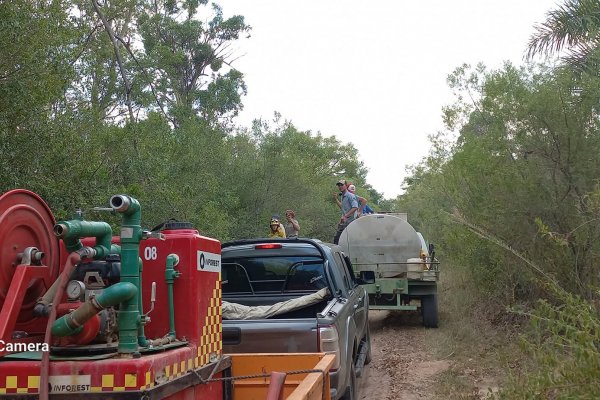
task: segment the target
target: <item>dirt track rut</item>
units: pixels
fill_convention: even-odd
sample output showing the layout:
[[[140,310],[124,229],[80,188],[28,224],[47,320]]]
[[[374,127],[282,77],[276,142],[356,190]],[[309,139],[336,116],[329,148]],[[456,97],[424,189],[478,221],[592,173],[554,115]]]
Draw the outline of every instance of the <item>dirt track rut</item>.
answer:
[[[433,384],[435,376],[451,367],[451,362],[447,360],[436,360],[425,344],[426,329],[422,327],[420,318],[416,315],[411,315],[381,311],[370,311],[371,344],[373,351],[373,360],[365,369],[359,382],[359,399],[405,400],[432,399],[436,397]]]

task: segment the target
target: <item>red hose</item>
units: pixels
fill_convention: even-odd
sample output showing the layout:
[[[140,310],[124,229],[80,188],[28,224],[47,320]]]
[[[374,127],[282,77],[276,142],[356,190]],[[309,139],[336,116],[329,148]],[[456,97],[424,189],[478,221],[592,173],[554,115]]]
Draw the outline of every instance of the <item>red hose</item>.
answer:
[[[56,319],[58,306],[60,303],[64,291],[72,271],[75,266],[81,259],[81,256],[77,251],[69,254],[62,273],[60,277],[60,281],[52,302],[52,305],[45,333],[44,343],[50,344],[52,327]],[[44,351],[42,357],[40,368],[40,376],[39,399],[42,400],[48,400],[49,396],[49,363],[50,351]]]

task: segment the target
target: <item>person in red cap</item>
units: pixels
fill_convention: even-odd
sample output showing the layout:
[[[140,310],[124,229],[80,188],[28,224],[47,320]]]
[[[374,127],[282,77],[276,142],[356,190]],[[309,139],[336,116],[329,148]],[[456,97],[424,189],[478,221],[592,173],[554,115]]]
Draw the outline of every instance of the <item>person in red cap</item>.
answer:
[[[363,215],[368,214],[372,214],[373,210],[369,207],[367,203],[367,199],[356,194],[355,191],[356,190],[355,185],[348,183],[348,191],[350,192],[356,196],[358,200],[360,205],[358,210],[357,211],[357,218],[362,216]]]

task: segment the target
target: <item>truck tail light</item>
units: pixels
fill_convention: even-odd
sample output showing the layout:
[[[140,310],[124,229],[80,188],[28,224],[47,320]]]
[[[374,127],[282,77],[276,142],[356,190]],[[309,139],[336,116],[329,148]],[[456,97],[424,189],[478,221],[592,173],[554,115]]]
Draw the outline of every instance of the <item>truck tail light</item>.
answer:
[[[255,246],[255,249],[278,249],[282,248],[282,245],[279,243],[268,243],[264,244],[259,244]]]
[[[332,371],[338,369],[340,365],[340,350],[339,339],[337,330],[334,325],[328,326],[320,327],[318,331],[319,349],[322,352],[333,354],[335,354],[335,358],[334,363],[332,367]]]

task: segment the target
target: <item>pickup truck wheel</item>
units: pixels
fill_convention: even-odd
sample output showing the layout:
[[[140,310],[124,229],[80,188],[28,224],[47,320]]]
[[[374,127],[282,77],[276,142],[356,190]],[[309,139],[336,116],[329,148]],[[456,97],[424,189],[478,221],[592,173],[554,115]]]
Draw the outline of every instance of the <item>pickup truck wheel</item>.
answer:
[[[372,360],[371,340],[370,337],[370,329],[371,328],[367,327],[367,333],[365,337],[365,345],[369,346],[368,347],[368,350],[365,359],[365,365],[369,364]]]
[[[342,400],[357,400],[358,398],[358,392],[356,376],[354,363],[352,362],[349,370],[350,376],[350,383],[341,399]]]
[[[423,320],[423,325],[427,328],[438,328],[438,308],[437,295],[432,295],[422,296],[421,300],[421,304]]]

